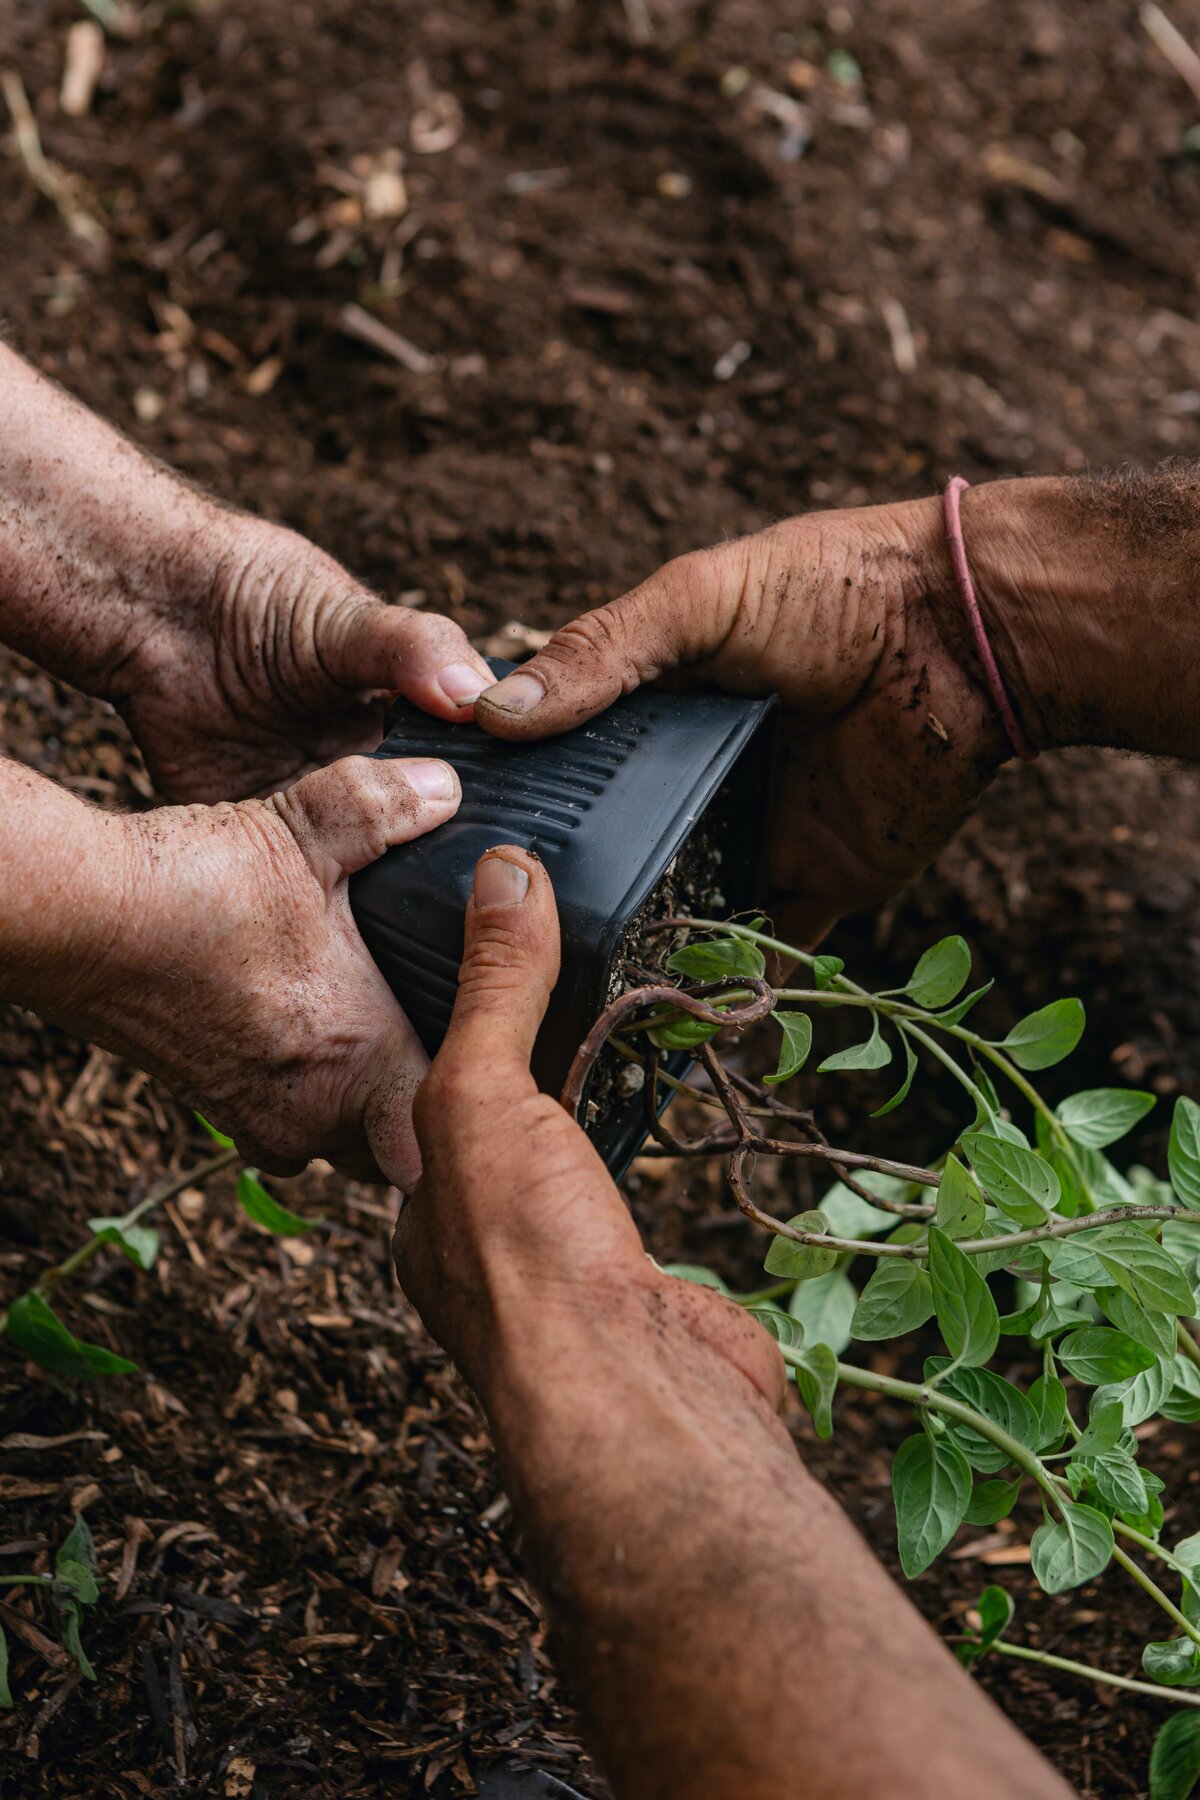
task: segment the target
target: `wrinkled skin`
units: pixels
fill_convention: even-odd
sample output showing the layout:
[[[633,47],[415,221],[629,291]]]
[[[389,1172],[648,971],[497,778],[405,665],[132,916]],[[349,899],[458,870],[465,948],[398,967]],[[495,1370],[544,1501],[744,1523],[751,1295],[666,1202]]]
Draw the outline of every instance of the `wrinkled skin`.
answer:
[[[480,1395],[492,1426],[525,1555],[548,1608],[555,1646],[617,1800],[774,1800],[798,1792],[839,1800],[883,1792],[900,1800],[937,1800],[969,1792],[984,1800],[1069,1800],[1063,1784],[972,1683],[876,1562],[840,1510],[803,1468],[777,1415],[785,1387],[779,1348],[729,1299],[667,1276],[646,1258],[625,1205],[584,1133],[531,1081],[528,1059],[558,965],[557,921],[547,874],[526,852],[503,846],[478,865],[454,1020],[415,1105],[424,1172],[396,1227],[395,1254],[402,1286]],[[390,1166],[387,1140],[375,1138],[380,1164]]]

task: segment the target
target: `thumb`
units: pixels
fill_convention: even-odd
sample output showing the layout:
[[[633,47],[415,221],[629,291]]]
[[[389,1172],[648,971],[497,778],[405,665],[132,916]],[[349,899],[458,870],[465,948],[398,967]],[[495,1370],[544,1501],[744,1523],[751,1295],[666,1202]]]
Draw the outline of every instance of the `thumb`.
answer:
[[[489,851],[478,863],[465,921],[465,945],[457,997],[449,1029],[434,1064],[434,1079],[466,1072],[477,1087],[494,1087],[510,1094],[534,1091],[528,1063],[559,968],[560,952],[557,913],[550,879],[537,859],[522,849],[506,846]]]
[[[732,629],[746,589],[753,540],[742,540],[675,559],[638,588],[561,628],[540,652],[482,694],[476,706],[475,721],[502,738],[534,738],[566,730],[606,709],[617,699],[675,667],[706,660],[722,648]]]
[[[343,686],[398,693],[437,717],[453,722],[471,718],[470,706],[482,690],[494,684],[494,677],[486,661],[473,649],[460,627],[444,616],[420,612],[364,597],[360,605],[337,620],[333,642],[320,648],[335,679]]]
[[[450,764],[434,759],[389,759],[350,755],[308,775],[266,803],[286,822],[311,869],[329,892],[343,875],[353,874],[394,846],[422,835],[455,814],[462,797],[458,779]]]

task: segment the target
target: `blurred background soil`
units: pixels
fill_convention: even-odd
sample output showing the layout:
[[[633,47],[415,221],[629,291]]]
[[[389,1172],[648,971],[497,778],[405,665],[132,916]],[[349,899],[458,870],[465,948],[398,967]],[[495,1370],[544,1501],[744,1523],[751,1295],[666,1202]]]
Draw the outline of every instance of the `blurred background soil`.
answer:
[[[848,0],[457,0],[425,7],[408,0],[90,0],[0,0],[0,69],[23,126],[0,154],[0,314],[11,342],[152,451],[229,500],[297,526],[390,596],[453,614],[482,642],[514,619],[544,628],[635,583],[671,555],[799,510],[928,493],[957,470],[974,479],[1196,454],[1200,422],[1200,159],[1186,149],[1200,106],[1141,28],[1134,0]],[[551,1668],[479,1414],[392,1286],[385,1243],[393,1199],[317,1170],[281,1191],[330,1221],[314,1238],[273,1241],[243,1222],[221,1180],[174,1201],[154,1273],[100,1258],[63,1309],[77,1329],[138,1359],[142,1375],[80,1392],[0,1362],[0,1560],[21,1568],[54,1545],[83,1508],[101,1547],[105,1594],[87,1638],[100,1681],[82,1685],[34,1641],[14,1639],[15,1712],[0,1717],[0,1792],[59,1796],[471,1794],[489,1768],[523,1760],[601,1794]],[[1006,771],[940,864],[883,913],[848,921],[833,945],[862,977],[905,972],[931,939],[961,930],[997,984],[988,1015],[997,1026],[1066,990],[1082,994],[1092,1023],[1070,1085],[1132,1079],[1169,1094],[1200,1088],[1200,849],[1195,772],[1076,750]],[[105,1215],[206,1153],[191,1118],[128,1066],[11,1011],[0,1022],[8,1078],[0,1095],[0,1287],[15,1294]],[[1005,1533],[974,1533],[913,1595],[944,1632],[989,1578],[1014,1587],[1023,1639],[1131,1672],[1148,1622],[1113,1581],[1053,1603],[1030,1595],[1019,1545]],[[116,717],[0,652],[2,747],[104,806],[144,806],[150,791]],[[983,1678],[1086,1796],[1138,1795],[1159,1710],[1005,1664]],[[762,1246],[748,1242],[715,1173],[644,1161],[629,1188],[654,1252],[709,1263],[753,1286]],[[854,1395],[829,1446],[800,1443],[889,1562],[893,1548],[887,1469],[902,1414]],[[1164,1425],[1146,1451],[1178,1495],[1173,1531],[1200,1527],[1194,1433]],[[103,17],[103,65],[86,113],[70,117],[60,99],[70,26]],[[886,1140],[923,1148],[957,1116],[933,1081]],[[844,1142],[884,1143],[849,1085],[823,1119]],[[1200,43],[1200,0],[1173,0],[1174,21]]]

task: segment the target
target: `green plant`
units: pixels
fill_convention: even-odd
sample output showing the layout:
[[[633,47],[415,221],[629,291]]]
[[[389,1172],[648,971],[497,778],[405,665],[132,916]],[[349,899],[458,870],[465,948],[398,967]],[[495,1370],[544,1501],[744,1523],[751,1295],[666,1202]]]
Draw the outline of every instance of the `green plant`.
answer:
[[[298,1236],[311,1230],[322,1221],[296,1215],[277,1202],[259,1181],[257,1171],[244,1165],[232,1141],[197,1114],[200,1123],[220,1148],[217,1153],[153,1189],[123,1215],[88,1219],[89,1236],[67,1257],[43,1273],[32,1287],[17,1297],[0,1316],[0,1338],[6,1337],[32,1361],[52,1374],[82,1381],[100,1376],[137,1373],[137,1364],[98,1345],[76,1338],[51,1307],[49,1296],[105,1247],[114,1247],[143,1272],[151,1269],[162,1245],[159,1231],[143,1222],[186,1188],[199,1186],[224,1169],[238,1165],[237,1202],[254,1223],[277,1235]]]
[[[95,1673],[83,1649],[80,1632],[85,1609],[95,1604],[99,1597],[95,1546],[85,1519],[81,1513],[56,1553],[53,1573],[23,1573],[0,1576],[0,1588],[23,1586],[45,1590],[58,1616],[62,1641],[84,1677],[94,1681]],[[0,1707],[9,1708],[14,1703],[8,1681],[8,1647],[6,1634],[0,1623]]]
[[[647,1122],[663,1154],[729,1155],[729,1183],[742,1213],[774,1236],[764,1264],[771,1285],[737,1299],[776,1337],[820,1437],[829,1436],[837,1388],[870,1389],[911,1405],[915,1429],[896,1452],[892,1474],[900,1564],[912,1579],[948,1547],[962,1524],[995,1525],[1030,1491],[1043,1515],[1030,1540],[1032,1572],[1047,1595],[1064,1593],[1115,1565],[1161,1606],[1168,1625],[1142,1652],[1143,1682],[1010,1643],[1011,1604],[999,1588],[986,1591],[960,1654],[969,1665],[990,1653],[1043,1662],[1064,1672],[1200,1708],[1200,1624],[1200,1534],[1166,1542],[1164,1481],[1141,1461],[1135,1428],[1153,1417],[1200,1421],[1200,1349],[1187,1323],[1200,1309],[1200,1107],[1184,1097],[1175,1104],[1167,1182],[1138,1166],[1122,1174],[1105,1153],[1154,1107],[1154,1095],[1110,1088],[1080,1092],[1051,1107],[1030,1077],[1061,1062],[1077,1046],[1086,1022],[1078,999],[1055,1000],[992,1041],[966,1023],[986,987],[966,993],[972,961],[964,940],[949,936],[925,953],[903,986],[872,994],[848,978],[838,957],[807,955],[749,924],[677,918],[658,928],[688,935],[663,966],[690,984],[673,993],[628,991],[609,1008],[577,1059],[563,1100],[575,1108],[600,1049],[644,1064]],[[959,1135],[931,1168],[832,1147],[808,1113],[786,1104],[778,1091],[808,1063],[821,1014],[861,1011],[867,1031],[857,1045],[825,1055],[819,1074],[883,1069],[903,1055],[902,1082],[875,1117],[906,1101],[923,1053],[951,1073],[966,1103]],[[819,1161],[838,1178],[815,1209],[781,1221],[759,1207],[751,1194],[755,1160],[766,1155]],[[1169,1719],[1157,1742],[1151,1774],[1152,1800],[1184,1800],[1200,1777],[1200,1721],[1191,1713]],[[780,1033],[778,1068],[756,1084],[727,1066],[712,1045],[719,1031],[771,1015]],[[945,1351],[926,1358],[919,1381],[881,1373],[843,1356],[850,1346],[903,1337],[933,1321]],[[724,1115],[722,1122],[699,1137],[680,1141],[656,1116],[663,1080]],[[663,1075],[662,1051],[691,1048],[709,1075],[708,1092]],[[808,984],[771,986],[764,977],[766,951],[808,971]],[[1006,1368],[1024,1359],[1033,1377],[1020,1386],[990,1367],[1003,1340]],[[680,1266],[672,1272],[724,1288],[715,1275]],[[1003,1312],[996,1292],[1003,1281],[1012,1301]],[[997,1082],[1024,1123],[1011,1116]]]

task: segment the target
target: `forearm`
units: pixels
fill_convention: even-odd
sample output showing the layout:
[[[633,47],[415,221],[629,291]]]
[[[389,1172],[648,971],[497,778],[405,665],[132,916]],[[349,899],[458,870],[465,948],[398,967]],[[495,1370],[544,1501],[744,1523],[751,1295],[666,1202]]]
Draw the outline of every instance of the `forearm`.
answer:
[[[547,1600],[560,1654],[620,1800],[772,1800],[799,1789],[834,1800],[885,1790],[900,1800],[928,1800],[967,1790],[997,1800],[1060,1800],[1067,1790],[959,1669],[865,1548],[841,1511],[803,1469],[785,1432],[757,1392],[728,1361],[652,1309],[645,1318],[596,1316],[574,1346],[552,1331],[540,1345],[536,1319],[511,1330],[485,1393],[528,1557]]]
[[[74,685],[108,698],[122,699],[141,646],[176,612],[198,605],[212,578],[214,528],[224,516],[217,505],[158,464],[4,346],[0,344],[0,396],[6,423],[0,442],[0,638]]]
[[[987,625],[1003,672],[1027,732],[1040,747],[1084,742],[1193,759],[1200,757],[1200,463],[1155,471],[1125,471],[1093,477],[996,482],[974,488],[962,499],[964,537]]]

